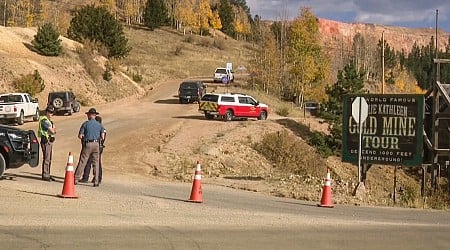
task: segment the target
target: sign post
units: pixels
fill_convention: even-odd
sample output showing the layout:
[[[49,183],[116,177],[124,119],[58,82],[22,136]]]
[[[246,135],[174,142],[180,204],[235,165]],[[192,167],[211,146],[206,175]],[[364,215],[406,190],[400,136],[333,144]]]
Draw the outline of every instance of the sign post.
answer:
[[[368,116],[368,104],[364,97],[356,97],[354,101],[352,103],[352,116],[355,121],[359,126],[359,136],[358,157],[358,183],[362,182],[361,181],[361,156],[362,144],[363,124]]]

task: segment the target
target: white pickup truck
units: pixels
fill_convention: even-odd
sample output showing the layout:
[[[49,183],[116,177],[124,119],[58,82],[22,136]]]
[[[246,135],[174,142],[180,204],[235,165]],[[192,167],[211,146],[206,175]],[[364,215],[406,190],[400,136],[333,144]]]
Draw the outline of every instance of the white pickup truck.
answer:
[[[233,71],[229,68],[224,68],[218,67],[220,68],[216,68],[216,69],[213,76],[213,81],[215,82],[230,83],[234,82],[234,76]],[[225,76],[225,80],[224,78]]]
[[[5,120],[17,122],[21,126],[24,122],[25,118],[32,117],[34,122],[39,120],[39,105],[37,99],[33,98],[27,93],[9,93],[7,94],[0,94],[0,120]]]

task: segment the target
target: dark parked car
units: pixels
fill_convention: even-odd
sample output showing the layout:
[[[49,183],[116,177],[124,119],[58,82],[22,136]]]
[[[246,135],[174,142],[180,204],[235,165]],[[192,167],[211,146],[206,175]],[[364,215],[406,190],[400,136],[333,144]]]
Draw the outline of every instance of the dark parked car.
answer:
[[[0,125],[0,178],[6,169],[17,168],[22,166],[28,164],[32,167],[37,167],[39,162],[39,143],[33,130],[28,130],[28,131],[4,125]]]
[[[74,112],[79,112],[80,110],[80,105],[75,96],[73,92],[69,91],[63,91],[61,92],[53,92],[49,93],[48,97],[48,101],[47,105],[53,105],[55,109],[56,112],[62,112],[67,113],[70,115]]]
[[[180,84],[178,94],[179,99],[179,103],[199,102],[202,97],[206,92],[206,87],[202,81],[185,81]]]
[[[321,104],[318,102],[313,101],[309,101],[304,103],[304,111],[309,113],[312,116],[318,116],[320,114],[321,108]]]

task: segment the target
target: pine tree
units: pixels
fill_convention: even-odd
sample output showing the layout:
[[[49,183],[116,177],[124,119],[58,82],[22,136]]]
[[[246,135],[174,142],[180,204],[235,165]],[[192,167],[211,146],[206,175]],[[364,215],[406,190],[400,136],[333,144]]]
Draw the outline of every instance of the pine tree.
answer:
[[[163,0],[148,0],[145,8],[144,17],[144,24],[151,30],[153,30],[160,27],[160,26],[167,25],[169,24],[169,20],[168,11],[166,6]]]
[[[347,94],[359,94],[364,93],[364,78],[365,72],[356,68],[355,62],[351,62],[345,66],[343,70],[339,70],[337,77],[337,82],[331,86],[326,87],[326,93],[328,97],[328,101],[325,104],[325,108],[321,115],[329,124],[329,130],[330,134],[328,142],[329,146],[334,151],[340,150],[342,147],[342,126],[343,104],[342,97]]]
[[[233,15],[233,10],[228,0],[221,0],[220,3],[218,10],[219,14],[222,24],[222,32],[232,37],[234,37],[236,32],[233,23],[234,22]]]
[[[41,54],[47,56],[59,56],[62,50],[60,35],[52,23],[47,23],[42,26],[38,28],[37,34],[34,37],[32,44],[37,51]]]
[[[97,7],[93,5],[87,5],[76,11],[75,15],[71,21],[70,26],[67,33],[68,33],[69,38],[81,42],[85,39],[98,43],[106,47],[108,51],[108,57],[113,58],[122,58],[127,56],[131,49],[128,45],[128,40],[125,36],[122,25],[114,17],[105,7]]]

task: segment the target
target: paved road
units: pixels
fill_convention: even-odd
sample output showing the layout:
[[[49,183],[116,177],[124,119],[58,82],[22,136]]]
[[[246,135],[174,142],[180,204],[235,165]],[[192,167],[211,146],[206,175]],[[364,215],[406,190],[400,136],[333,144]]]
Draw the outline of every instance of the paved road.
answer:
[[[317,207],[315,203],[267,196],[210,185],[203,185],[203,204],[185,202],[192,186],[188,183],[178,184],[144,180],[132,183],[123,180],[111,181],[98,189],[85,185],[75,187],[80,199],[63,199],[56,197],[63,185],[57,182],[42,186],[41,181],[33,179],[31,174],[23,173],[28,179],[19,176],[5,182],[14,183],[2,190],[3,201],[0,216],[0,242],[3,249],[186,249],[401,249],[447,249],[450,242],[447,235],[450,231],[450,213],[443,211],[419,210],[410,209],[337,206],[332,209]],[[35,203],[26,205],[27,197]]]

